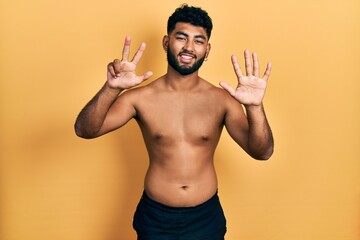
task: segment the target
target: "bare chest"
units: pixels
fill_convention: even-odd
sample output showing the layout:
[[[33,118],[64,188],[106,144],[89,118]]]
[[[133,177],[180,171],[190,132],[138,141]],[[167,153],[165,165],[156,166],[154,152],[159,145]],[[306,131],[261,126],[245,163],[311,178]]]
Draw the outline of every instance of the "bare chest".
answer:
[[[223,124],[224,116],[224,111],[220,103],[211,98],[193,95],[194,96],[172,96],[164,95],[146,99],[139,104],[137,110],[138,114],[137,119],[143,131],[148,137],[156,139],[175,139],[178,141],[186,140],[187,141],[207,140],[219,137]]]

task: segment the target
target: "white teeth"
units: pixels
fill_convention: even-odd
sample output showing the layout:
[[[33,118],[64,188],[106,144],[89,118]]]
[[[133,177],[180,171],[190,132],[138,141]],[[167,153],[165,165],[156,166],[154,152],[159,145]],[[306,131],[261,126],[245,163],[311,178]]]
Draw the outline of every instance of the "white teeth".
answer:
[[[187,56],[183,55],[180,57],[187,59],[192,59],[192,57],[191,56]]]

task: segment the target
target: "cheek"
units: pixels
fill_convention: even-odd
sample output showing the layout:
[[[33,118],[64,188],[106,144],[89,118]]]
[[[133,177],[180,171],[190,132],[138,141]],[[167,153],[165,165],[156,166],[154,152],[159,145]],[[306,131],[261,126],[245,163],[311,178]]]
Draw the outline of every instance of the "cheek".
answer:
[[[207,48],[205,47],[201,47],[201,46],[196,49],[196,50],[198,54],[199,55],[204,56],[206,54],[207,50]]]
[[[183,46],[180,44],[173,44],[169,47],[173,54],[174,53],[176,55],[182,50]]]

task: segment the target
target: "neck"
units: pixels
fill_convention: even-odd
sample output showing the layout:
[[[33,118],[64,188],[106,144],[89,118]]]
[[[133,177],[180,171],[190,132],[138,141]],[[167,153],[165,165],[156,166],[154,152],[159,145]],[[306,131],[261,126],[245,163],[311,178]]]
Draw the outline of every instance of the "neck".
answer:
[[[195,88],[199,83],[200,78],[198,75],[198,71],[188,75],[182,75],[176,71],[170,66],[168,66],[168,70],[166,75],[165,76],[165,82],[168,87],[173,90],[191,90]]]

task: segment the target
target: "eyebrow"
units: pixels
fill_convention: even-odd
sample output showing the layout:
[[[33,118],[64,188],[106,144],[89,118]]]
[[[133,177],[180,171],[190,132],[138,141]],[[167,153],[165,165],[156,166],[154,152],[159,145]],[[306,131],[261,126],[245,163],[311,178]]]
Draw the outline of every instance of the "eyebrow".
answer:
[[[190,37],[189,36],[187,33],[180,31],[179,31],[175,33],[177,34],[175,35],[181,35],[186,37]],[[195,35],[195,38],[200,38],[204,40],[206,40],[206,37],[203,35]]]

